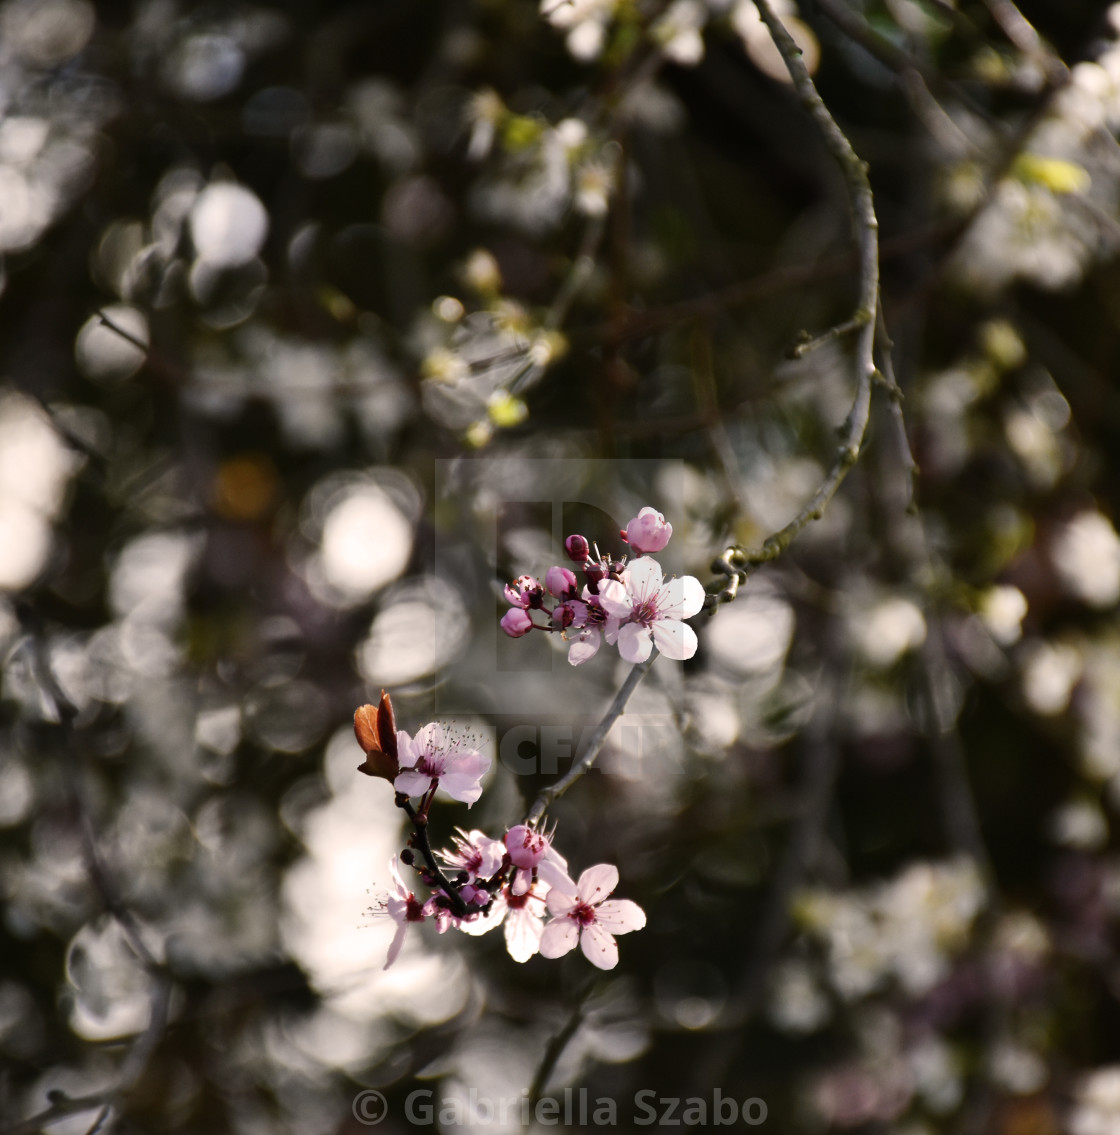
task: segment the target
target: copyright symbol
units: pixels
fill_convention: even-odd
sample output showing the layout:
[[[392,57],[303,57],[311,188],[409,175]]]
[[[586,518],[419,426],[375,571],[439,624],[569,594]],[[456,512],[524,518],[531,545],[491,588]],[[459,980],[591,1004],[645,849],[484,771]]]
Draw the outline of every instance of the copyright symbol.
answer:
[[[388,1104],[386,1098],[377,1090],[364,1090],[355,1097],[352,1104],[352,1114],[359,1123],[368,1126],[378,1125],[388,1115]]]

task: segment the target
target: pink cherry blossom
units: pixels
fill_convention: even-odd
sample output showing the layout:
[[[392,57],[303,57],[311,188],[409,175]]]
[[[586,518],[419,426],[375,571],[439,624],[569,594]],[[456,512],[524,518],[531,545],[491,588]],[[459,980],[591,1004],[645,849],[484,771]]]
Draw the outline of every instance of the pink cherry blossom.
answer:
[[[440,788],[453,798],[471,805],[482,795],[481,779],[490,767],[490,760],[475,749],[469,740],[449,735],[439,723],[432,723],[422,727],[413,739],[406,731],[398,731],[398,760],[401,771],[394,781],[394,789],[411,797],[419,796],[428,790],[433,780],[438,780]]]
[[[502,864],[506,851],[505,844],[500,840],[493,839],[478,829],[465,832],[461,829],[456,829],[456,833],[451,837],[455,846],[455,851],[443,851],[438,854],[445,865],[456,870],[466,870],[473,879],[488,879],[497,873]]]
[[[535,868],[544,857],[551,845],[551,839],[546,833],[529,827],[523,824],[517,824],[506,831],[504,843],[514,866],[529,869]]]
[[[647,506],[641,509],[638,516],[629,521],[625,531],[625,537],[630,546],[637,552],[641,554],[659,552],[665,548],[672,536],[672,525],[666,521],[663,515],[651,507]]]
[[[654,646],[663,654],[674,660],[691,659],[697,648],[696,633],[681,620],[694,616],[703,608],[705,594],[703,587],[695,577],[685,576],[664,581],[660,565],[650,557],[642,557],[631,562],[619,581],[612,579],[599,584],[599,601],[609,616],[605,631],[608,644],[617,642],[621,656],[629,662],[640,663],[648,658]]]
[[[400,874],[398,858],[394,856],[390,865],[394,888],[392,892],[378,896],[370,910],[374,917],[387,916],[397,923],[397,929],[389,948],[384,969],[388,969],[400,953],[409,923],[426,921],[427,914],[424,906],[405,885]]]
[[[546,906],[553,918],[544,928],[539,945],[540,954],[547,958],[557,958],[571,951],[578,943],[588,960],[601,969],[612,969],[618,964],[618,953],[615,935],[641,929],[646,923],[645,912],[631,900],[609,898],[619,880],[617,868],[608,864],[600,864],[584,871],[571,889],[554,885],[548,893]]]
[[[540,607],[543,600],[544,589],[539,581],[534,577],[526,574],[511,583],[506,585],[504,589],[504,596],[512,606],[521,608]]]

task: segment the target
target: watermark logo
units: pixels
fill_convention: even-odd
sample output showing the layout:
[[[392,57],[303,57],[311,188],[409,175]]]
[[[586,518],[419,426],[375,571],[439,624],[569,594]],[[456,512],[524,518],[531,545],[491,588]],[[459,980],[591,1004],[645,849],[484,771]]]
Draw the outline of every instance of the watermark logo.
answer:
[[[517,1096],[492,1098],[473,1089],[439,1097],[432,1089],[416,1089],[403,1100],[403,1115],[410,1125],[451,1127],[485,1125],[505,1129],[528,1126],[533,1123],[543,1126],[615,1127],[621,1123],[641,1127],[651,1126],[696,1127],[757,1127],[766,1122],[769,1108],[759,1096],[739,1099],[716,1088],[703,1096],[666,1096],[653,1089],[642,1089],[622,1101],[608,1096],[592,1096],[585,1087],[564,1089],[561,1094],[531,1101],[526,1091]],[[355,1097],[352,1109],[356,1119],[366,1127],[380,1123],[389,1111],[384,1095],[368,1089]]]
[[[555,776],[567,770],[573,760],[586,750],[596,730],[596,724],[574,725],[567,722],[540,724],[518,722],[507,727],[498,727],[498,759],[502,767],[515,775],[534,775]],[[626,767],[630,776],[662,776],[679,774],[684,770],[679,755],[679,729],[669,714],[639,714],[619,720],[613,735],[616,748],[626,754]],[[605,757],[595,768],[608,773],[612,771],[609,749]]]
[[[379,1124],[387,1117],[389,1109],[386,1097],[377,1090],[368,1089],[357,1094],[352,1103],[352,1114],[359,1123],[366,1126],[373,1126]]]

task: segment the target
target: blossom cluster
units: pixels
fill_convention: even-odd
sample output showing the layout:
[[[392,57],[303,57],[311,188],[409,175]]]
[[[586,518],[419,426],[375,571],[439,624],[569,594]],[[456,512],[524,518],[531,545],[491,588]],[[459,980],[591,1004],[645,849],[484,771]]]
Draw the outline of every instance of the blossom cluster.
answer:
[[[590,962],[604,970],[618,965],[616,935],[643,928],[646,920],[643,910],[631,900],[610,898],[620,879],[617,868],[608,864],[593,865],[573,881],[565,859],[551,846],[554,834],[525,824],[513,825],[498,840],[478,830],[456,832],[451,848],[432,851],[428,812],[437,789],[470,806],[481,796],[481,780],[491,764],[469,738],[456,737],[436,722],[423,727],[413,736],[396,729],[391,699],[383,691],[379,704],[361,706],[355,714],[355,734],[367,757],[358,770],[393,782],[397,802],[413,823],[408,845],[391,863],[393,889],[376,897],[369,913],[397,923],[385,969],[397,959],[410,924],[432,921],[440,934],[451,928],[479,936],[503,924],[507,950],[520,963],[538,953],[547,958],[559,958],[579,945]],[[428,895],[420,897],[401,871],[410,867]]]
[[[633,560],[601,554],[582,534],[569,535],[564,543],[567,556],[576,569],[558,565],[548,568],[543,583],[532,575],[522,575],[503,589],[510,607],[499,624],[507,635],[517,638],[536,630],[559,633],[569,642],[568,660],[578,666],[596,655],[603,639],[617,647],[624,660],[638,664],[649,658],[654,647],[675,661],[691,658],[697,650],[697,634],[683,621],[699,613],[706,597],[700,581],[691,575],[665,579],[660,565],[651,555],[667,547],[673,527],[656,509],[646,506],[620,532],[621,539],[639,556]]]

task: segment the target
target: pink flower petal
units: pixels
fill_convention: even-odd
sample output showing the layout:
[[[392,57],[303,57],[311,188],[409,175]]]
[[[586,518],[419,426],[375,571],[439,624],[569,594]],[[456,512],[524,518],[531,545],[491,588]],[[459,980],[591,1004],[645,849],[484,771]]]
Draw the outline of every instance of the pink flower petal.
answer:
[[[401,730],[397,732],[398,756],[398,765],[402,768],[411,768],[418,762],[420,754],[408,732]]]
[[[652,640],[662,654],[673,660],[684,660],[692,657],[697,649],[698,641],[695,632],[686,624],[673,619],[662,619],[652,625]]]
[[[615,580],[609,580],[600,584],[599,593],[600,604],[609,614],[618,618],[624,618],[629,616],[633,608],[633,602],[630,591],[621,583]]]
[[[610,899],[599,904],[596,910],[596,923],[613,934],[620,934],[642,929],[646,924],[646,915],[640,906],[631,900],[623,899]]]
[[[396,791],[406,794],[411,797],[422,795],[430,787],[431,777],[422,773],[407,770],[401,772],[394,781],[394,787]]]
[[[568,661],[571,665],[578,666],[594,657],[599,650],[600,642],[600,633],[596,630],[588,629],[580,632],[579,636],[569,645]]]
[[[579,938],[579,932],[576,925],[572,920],[565,918],[559,918],[550,922],[544,927],[539,944],[539,951],[542,956],[548,958],[558,958],[570,952],[576,945]]]
[[[407,930],[408,922],[402,921],[398,926],[389,948],[386,962],[384,968],[386,971],[391,966],[398,956],[402,947]]]
[[[627,563],[627,571],[629,578],[629,593],[632,598],[641,599],[654,595],[661,589],[663,581],[663,574],[659,563],[650,557],[642,557]]]
[[[576,906],[578,900],[575,894],[568,893],[563,889],[555,887],[549,891],[546,900],[548,912],[559,917],[565,915]]]
[[[640,663],[646,661],[651,653],[654,641],[649,630],[637,624],[632,623],[622,626],[618,635],[618,646],[620,654],[624,660],[633,663]],[[663,624],[654,623],[654,633]]]
[[[603,970],[614,968],[618,963],[618,949],[614,937],[597,922],[584,927],[580,936],[580,945],[584,954],[591,963]]]
[[[538,880],[551,888],[558,889],[562,894],[573,895],[577,889],[575,882],[568,876],[566,860],[551,849],[544,860],[538,865]]]
[[[600,864],[589,868],[581,874],[578,884],[578,896],[581,901],[593,905],[608,897],[618,885],[619,875],[617,868],[610,864]]]

